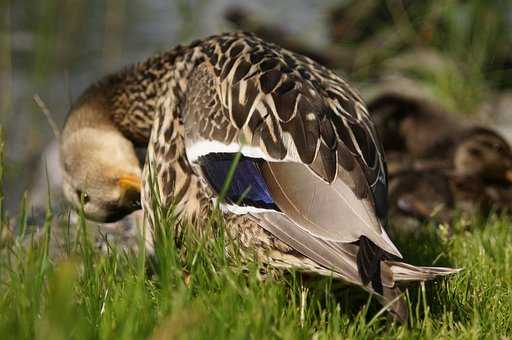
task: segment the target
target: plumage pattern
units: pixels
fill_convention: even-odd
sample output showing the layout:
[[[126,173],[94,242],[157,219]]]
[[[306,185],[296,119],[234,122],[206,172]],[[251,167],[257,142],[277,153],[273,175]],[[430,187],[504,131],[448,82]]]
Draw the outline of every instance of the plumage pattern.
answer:
[[[362,199],[371,193],[374,197],[380,219],[385,219],[386,196],[385,192],[386,180],[382,152],[363,102],[349,85],[334,73],[311,60],[262,41],[252,36],[232,34],[208,40],[202,46],[206,61],[193,72],[190,82],[210,83],[215,93],[197,91],[210,100],[194,111],[199,114],[184,115],[185,125],[200,121],[198,129],[190,128],[187,137],[194,143],[203,140],[212,140],[227,144],[243,142],[262,151],[265,159],[280,161],[284,160],[304,163],[327,182],[334,181],[339,163],[346,171],[363,172],[359,174],[359,181],[369,183],[370,193],[358,188],[358,193]]]
[[[110,78],[108,96],[114,124],[133,142],[149,145],[143,177],[143,205],[151,224],[155,221],[154,201],[166,208],[174,203],[181,218],[196,221],[194,225],[201,233],[201,220],[212,208],[220,193],[232,159],[240,151],[242,156],[223,206],[226,220],[226,234],[240,244],[241,250],[250,260],[256,254],[259,259],[279,267],[292,268],[333,276],[364,287],[388,303],[401,294],[396,281],[423,280],[452,273],[450,269],[416,267],[400,262],[401,255],[384,231],[387,215],[387,176],[382,148],[363,102],[358,94],[339,76],[308,58],[291,52],[246,33],[230,33],[204,39],[160,55]],[[403,300],[397,299],[389,308],[402,320],[407,316]]]

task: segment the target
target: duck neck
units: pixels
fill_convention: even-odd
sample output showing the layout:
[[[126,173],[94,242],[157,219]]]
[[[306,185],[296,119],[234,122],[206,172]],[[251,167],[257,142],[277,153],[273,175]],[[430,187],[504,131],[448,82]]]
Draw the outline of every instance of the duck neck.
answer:
[[[72,108],[71,113],[66,124],[66,129],[81,128],[91,125],[96,128],[113,129],[119,131],[136,146],[146,146],[148,143],[155,114],[165,105],[176,105],[186,85],[186,70],[191,58],[187,48],[178,46],[171,50],[150,58],[143,62],[135,64],[121,71],[108,76],[88,88]]]

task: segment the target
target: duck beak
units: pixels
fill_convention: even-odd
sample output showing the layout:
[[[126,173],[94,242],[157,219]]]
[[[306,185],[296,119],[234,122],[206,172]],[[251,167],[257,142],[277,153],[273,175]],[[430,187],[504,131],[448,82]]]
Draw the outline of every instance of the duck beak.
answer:
[[[141,178],[135,175],[131,174],[127,174],[122,176],[118,180],[118,184],[121,189],[121,200],[135,209],[140,208],[141,179]]]
[[[126,191],[129,190],[134,190],[140,192],[141,190],[141,178],[135,175],[129,174],[127,174],[122,176],[118,179],[118,183],[121,188]]]

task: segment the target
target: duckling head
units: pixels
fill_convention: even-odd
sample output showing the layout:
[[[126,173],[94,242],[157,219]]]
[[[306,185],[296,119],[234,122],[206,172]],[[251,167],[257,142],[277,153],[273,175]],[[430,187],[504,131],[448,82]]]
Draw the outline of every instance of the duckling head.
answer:
[[[68,201],[78,210],[83,209],[86,218],[100,222],[113,222],[140,208],[141,168],[132,143],[128,140],[117,130],[103,126],[86,126],[70,132],[64,132],[61,142],[61,159],[63,171],[63,192]]]
[[[507,141],[495,132],[485,128],[474,128],[465,132],[455,150],[454,159],[454,165],[456,174],[463,177],[478,177],[486,181],[501,182],[512,182],[512,151]]]

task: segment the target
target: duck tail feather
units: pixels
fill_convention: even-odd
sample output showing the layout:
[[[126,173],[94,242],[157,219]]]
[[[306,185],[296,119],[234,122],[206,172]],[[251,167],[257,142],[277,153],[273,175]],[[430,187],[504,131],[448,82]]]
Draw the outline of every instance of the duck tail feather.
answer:
[[[393,279],[398,282],[415,281],[424,281],[433,279],[441,276],[445,276],[453,274],[460,272],[462,268],[433,267],[416,266],[408,264],[403,262],[395,261],[384,261],[390,268],[393,274]]]

